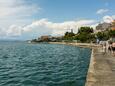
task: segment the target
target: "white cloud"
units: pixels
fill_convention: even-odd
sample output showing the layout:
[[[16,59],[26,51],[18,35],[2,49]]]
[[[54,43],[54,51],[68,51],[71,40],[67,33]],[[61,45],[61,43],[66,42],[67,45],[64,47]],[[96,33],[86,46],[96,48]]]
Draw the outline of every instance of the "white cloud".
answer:
[[[39,13],[41,9],[40,7],[35,4],[37,3],[32,4],[28,4],[28,1],[26,0],[0,0],[0,27],[8,28],[9,26],[13,24],[20,25],[25,25],[31,22],[32,20],[32,16],[35,14]]]
[[[27,16],[31,16],[33,13],[37,12],[40,8],[35,5],[29,5],[24,2],[24,0],[4,0],[0,1],[0,18],[8,18],[13,16],[14,18],[18,18]]]
[[[109,9],[100,9],[95,13],[99,14],[103,14],[109,11]]]
[[[0,28],[1,26],[0,31],[0,38],[13,38],[18,37],[18,38],[22,37],[23,38],[25,36],[29,38],[30,37],[35,37],[43,35],[62,35],[67,31],[71,29],[72,29],[76,32],[77,32],[79,27],[84,26],[90,26],[95,27],[96,25],[96,21],[94,20],[89,20],[69,21],[60,22],[58,23],[50,21],[47,19],[41,19],[36,21],[32,23],[30,22],[32,21],[31,16],[35,15],[34,14],[39,12],[41,8],[37,6],[34,4],[29,4],[25,3],[25,0],[0,0]],[[104,10],[101,9],[100,12],[97,13],[101,14],[104,13],[110,10],[104,9],[106,10]],[[106,16],[102,19],[105,20],[109,21],[108,20],[108,16]],[[115,17],[115,16],[112,16],[112,18]],[[30,23],[32,24],[27,24]]]
[[[71,29],[72,29],[76,32],[78,31],[78,27],[85,26],[89,26],[95,23],[97,21],[91,20],[87,20],[71,21],[67,21],[60,23],[58,23],[52,22],[46,19],[43,19],[36,21],[29,25],[27,25],[23,27],[18,26],[14,25],[12,25],[8,28],[10,29],[3,29],[4,33],[2,35],[4,34],[4,37],[20,37],[24,35],[27,35],[28,37],[32,36],[36,36],[37,37],[43,35],[62,35],[67,31]]]
[[[37,21],[36,21],[29,25],[28,25],[25,27],[23,29],[24,32],[30,32],[36,29],[37,29],[38,33],[39,31],[38,36],[39,34],[39,33],[47,31],[49,34],[50,31],[50,35],[63,35],[65,31],[69,30],[67,29],[73,29],[76,33],[78,29],[78,27],[85,26],[89,26],[95,23],[95,21],[93,20],[87,20],[73,21],[67,21],[60,23],[51,22],[46,19],[42,19]],[[44,31],[42,28],[42,31],[40,30],[42,26],[43,29],[44,27]],[[47,27],[47,30],[46,29]]]
[[[107,15],[103,17],[103,22],[109,23],[113,22],[113,20],[112,16],[109,16]]]
[[[63,35],[66,31],[70,31],[70,29],[73,29],[75,33],[76,32],[77,32],[79,27],[84,26],[90,26],[94,28],[94,30],[97,25],[97,21],[93,20],[85,20],[73,21],[75,20],[71,21],[66,21],[59,23],[50,21],[47,19],[41,19],[36,21],[35,21],[30,24],[28,24],[26,25],[21,27],[21,26],[12,25],[7,29],[4,28],[0,28],[0,37],[4,37],[7,38],[11,37],[11,38],[15,37],[14,38],[16,37],[21,38],[19,37],[24,38],[22,37],[26,36],[26,38],[31,39],[31,38],[35,38],[42,35],[52,35],[56,36],[59,35]],[[114,15],[112,16],[104,16],[102,21],[105,22],[109,23],[113,21],[113,17]]]
[[[95,22],[94,20],[87,20],[73,21],[66,21],[61,23],[57,23],[51,22],[46,19],[43,19],[39,20],[35,22],[34,22],[30,25],[29,25],[23,29],[27,29],[28,27],[28,29],[36,26],[42,26],[47,28],[56,29],[63,29],[74,28],[85,25],[89,25]]]
[[[0,0],[0,28],[1,26],[0,31],[0,39],[3,38],[7,38],[12,37],[16,36],[14,37],[18,36],[18,37],[22,35],[22,30],[21,32],[22,28],[19,26],[27,25],[25,24],[31,23],[32,19],[31,17],[35,14],[40,13],[38,12],[42,9],[40,7],[35,4],[37,3],[31,4],[29,4],[27,0]],[[16,25],[18,26],[15,26]]]
[[[7,31],[6,30],[6,35],[9,36],[13,36],[13,37],[17,36],[21,36],[22,34],[22,28],[18,26],[14,25],[11,25]]]

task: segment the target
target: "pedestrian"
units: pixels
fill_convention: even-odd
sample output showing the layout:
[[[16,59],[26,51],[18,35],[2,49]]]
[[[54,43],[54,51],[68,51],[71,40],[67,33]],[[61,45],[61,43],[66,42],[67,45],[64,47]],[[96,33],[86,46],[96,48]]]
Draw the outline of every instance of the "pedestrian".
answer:
[[[108,45],[108,50],[111,54],[112,52],[112,41],[108,41],[109,47]]]
[[[96,42],[98,45],[100,41],[99,40],[98,38],[96,41]]]
[[[105,40],[103,45],[104,47],[104,53],[106,53],[107,49],[106,50],[107,45]]]
[[[115,41],[114,43],[113,41],[112,46],[113,55],[115,55]]]

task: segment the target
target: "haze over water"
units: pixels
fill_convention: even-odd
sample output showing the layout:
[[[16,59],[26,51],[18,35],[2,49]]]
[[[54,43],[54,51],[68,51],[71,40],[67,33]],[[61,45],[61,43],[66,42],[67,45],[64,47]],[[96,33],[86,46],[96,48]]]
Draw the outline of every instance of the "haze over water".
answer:
[[[84,86],[87,72],[89,64],[90,59],[91,51],[90,49],[76,47],[72,46],[62,45],[42,44],[32,44],[13,42],[0,42],[0,86]]]

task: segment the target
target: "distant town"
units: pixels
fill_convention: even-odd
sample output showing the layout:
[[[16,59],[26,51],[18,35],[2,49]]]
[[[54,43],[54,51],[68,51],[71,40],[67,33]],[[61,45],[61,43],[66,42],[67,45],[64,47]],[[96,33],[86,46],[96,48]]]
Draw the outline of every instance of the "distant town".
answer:
[[[65,36],[61,36],[55,37],[48,35],[39,37],[41,38],[34,39],[27,41],[30,43],[34,43],[49,42],[72,42],[87,43],[91,43],[89,42],[95,43],[99,41],[103,41],[110,40],[115,42],[115,19],[113,22],[109,23],[101,23],[97,25],[95,31],[94,28],[90,27],[81,27],[78,29],[78,33],[74,33],[72,28],[70,32],[67,32],[63,35]]]

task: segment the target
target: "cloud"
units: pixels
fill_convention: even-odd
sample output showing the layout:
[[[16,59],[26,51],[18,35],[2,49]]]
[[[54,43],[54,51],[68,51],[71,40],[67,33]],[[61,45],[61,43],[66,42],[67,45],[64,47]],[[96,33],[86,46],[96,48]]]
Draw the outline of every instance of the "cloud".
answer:
[[[88,19],[89,20],[80,20],[76,21],[74,20],[70,21],[58,22],[49,21],[48,19],[44,18],[39,20],[38,20],[24,26],[12,25],[7,29],[3,28],[0,28],[0,37],[11,38],[17,38],[15,37],[19,38],[26,39],[36,38],[42,35],[49,35],[58,36],[63,35],[66,31],[70,31],[70,29],[73,29],[74,32],[77,32],[79,27],[84,26],[90,26],[94,28],[95,30],[95,28],[98,24],[97,21]],[[105,17],[104,15],[102,22],[106,22],[109,23],[113,21],[114,14],[113,16],[110,16],[106,15]]]
[[[49,35],[63,35],[65,31],[70,30],[68,29],[73,29],[76,33],[78,29],[78,27],[85,26],[89,26],[95,23],[97,21],[93,20],[86,20],[72,21],[67,21],[59,23],[52,22],[47,19],[43,19],[36,21],[29,25],[28,25],[25,27],[23,29],[24,32],[30,32],[36,29],[39,33],[38,32],[38,36],[40,32],[41,33],[42,32],[48,31],[47,32],[51,34]],[[41,27],[42,28],[45,28],[43,29],[42,30],[41,32]]]
[[[9,36],[15,37],[16,36],[21,36],[22,34],[22,28],[18,26],[14,25],[11,25],[7,31],[6,30],[6,35]]]
[[[29,4],[28,1],[30,0],[0,0],[0,27],[8,28],[9,26],[13,24],[20,25],[25,25],[29,23],[33,20],[32,17],[33,16],[36,14],[38,14],[41,10],[41,8],[37,5],[35,4],[37,3]]]
[[[103,17],[103,22],[110,23],[114,21],[112,20],[114,20],[112,16],[109,16],[107,15]]]
[[[0,18],[8,18],[12,16],[15,18],[26,17],[26,16],[30,16],[35,13],[39,11],[37,10],[41,10],[40,9],[38,6],[34,5],[29,5],[24,2],[24,0],[3,0],[1,1],[0,2]]]
[[[108,12],[110,10],[108,9],[100,9],[95,13],[99,14],[103,14]]]
[[[26,30],[30,30],[30,28],[37,26],[42,26],[47,28],[56,29],[64,29],[65,27],[65,29],[78,27],[82,25],[82,26],[85,25],[89,25],[95,22],[95,20],[86,20],[72,21],[66,21],[61,23],[57,23],[49,21],[46,19],[43,19],[36,21],[32,23],[32,24],[25,27],[24,29]]]
[[[67,31],[69,30],[69,32],[71,28],[72,29],[76,32],[77,32],[79,27],[84,26],[88,26],[92,25],[97,21],[93,20],[87,20],[71,21],[67,21],[59,23],[52,22],[47,19],[42,19],[38,20],[30,24],[23,27],[18,26],[14,25],[12,25],[7,29],[2,29],[3,33],[4,31],[3,35],[1,32],[0,34],[3,36],[4,33],[4,37],[21,37],[26,36],[27,38],[31,36],[32,37],[37,37],[43,35],[50,35],[57,36],[62,35]]]

